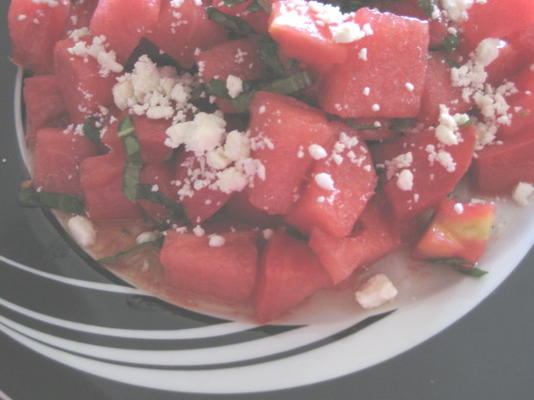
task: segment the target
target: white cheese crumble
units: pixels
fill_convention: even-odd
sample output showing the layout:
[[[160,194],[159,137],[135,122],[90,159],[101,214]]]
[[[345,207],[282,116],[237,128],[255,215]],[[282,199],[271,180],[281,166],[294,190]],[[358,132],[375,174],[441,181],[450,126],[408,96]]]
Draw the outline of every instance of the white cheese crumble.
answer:
[[[88,28],[81,28],[83,29],[73,31],[70,36],[76,43],[67,51],[71,54],[85,58],[90,57],[94,58],[100,66],[99,75],[106,78],[111,73],[120,73],[123,71],[123,67],[116,59],[116,53],[112,50],[108,50],[108,46],[106,41],[106,37],[103,35],[93,37],[92,42],[87,42],[81,39],[89,34]]]
[[[460,22],[465,20],[469,17],[467,12],[475,3],[481,4],[485,4],[488,0],[441,0],[441,5],[449,19],[455,22]]]
[[[96,241],[96,232],[94,227],[92,223],[88,218],[78,215],[69,219],[67,223],[68,228],[75,241],[82,247],[86,247],[94,245]]]
[[[262,230],[262,235],[265,240],[270,240],[274,234],[274,230],[269,228]]]
[[[534,187],[531,183],[520,182],[515,188],[512,196],[514,200],[518,205],[523,206],[528,206],[530,197],[534,194]]]
[[[147,231],[143,232],[136,237],[136,242],[137,244],[141,244],[153,242],[157,240],[160,236],[159,232]]]
[[[366,34],[357,23],[350,21],[344,22],[338,25],[333,26],[329,27],[332,34],[333,40],[337,43],[350,43],[361,39],[366,36]]]
[[[308,151],[311,157],[315,160],[319,160],[327,157],[328,155],[327,151],[321,146],[317,144],[313,144],[308,147]]]
[[[414,177],[413,173],[409,170],[408,169],[404,169],[398,174],[396,184],[398,188],[404,191],[410,191],[413,189],[414,181]]]
[[[462,203],[455,203],[453,207],[455,212],[458,214],[462,214],[464,211],[464,207]]]
[[[209,246],[212,247],[216,248],[224,246],[225,242],[225,238],[222,236],[213,234],[215,235],[209,235]]]
[[[242,79],[233,75],[228,75],[226,82],[226,86],[229,96],[234,99],[235,98],[239,96],[243,91],[243,83]]]
[[[398,291],[389,278],[384,274],[377,274],[366,281],[355,293],[355,298],[362,308],[367,309],[371,309],[376,308],[394,299],[398,295]]]
[[[334,181],[329,173],[319,173],[315,175],[314,180],[318,186],[325,190],[331,191],[335,191],[335,186]]]
[[[358,58],[364,61],[368,61],[368,52],[367,48],[363,48],[359,51],[358,56]]]
[[[52,8],[59,6],[59,1],[57,0],[33,0],[31,1],[35,4],[43,4],[47,5]]]

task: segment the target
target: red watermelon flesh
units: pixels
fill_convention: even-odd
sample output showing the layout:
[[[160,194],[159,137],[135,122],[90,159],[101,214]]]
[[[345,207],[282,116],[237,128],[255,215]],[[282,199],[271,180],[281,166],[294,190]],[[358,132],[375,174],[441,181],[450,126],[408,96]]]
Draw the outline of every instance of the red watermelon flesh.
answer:
[[[184,0],[179,7],[173,7],[170,0],[162,0],[161,11],[158,22],[147,36],[149,40],[174,59],[183,67],[190,68],[194,65],[194,53],[197,48],[202,49],[208,48],[216,44],[226,41],[226,33],[223,27],[219,24],[208,19],[205,6],[196,4],[195,0]]]
[[[427,72],[418,119],[430,125],[437,123],[439,119],[440,111],[440,105],[444,105],[448,107],[451,115],[466,112],[471,106],[462,99],[462,90],[452,85],[450,68],[445,59],[440,53],[432,53],[432,57],[428,61],[428,65]]]
[[[271,214],[286,214],[295,202],[302,183],[313,161],[306,149],[313,144],[327,146],[334,138],[335,133],[332,127],[327,121],[324,113],[290,97],[266,92],[258,92],[253,99],[251,106],[251,121],[250,126],[252,141],[256,143],[253,147],[252,157],[261,161],[265,168],[265,179],[256,176],[253,187],[249,189],[249,200],[254,206]]]
[[[140,174],[140,183],[152,185],[152,190],[159,193],[168,199],[173,199],[173,190],[174,188],[171,182],[174,180],[174,175],[172,170],[168,164],[160,163],[145,165]],[[172,212],[162,204],[152,202],[148,200],[138,200],[138,203],[144,211],[157,221],[162,221],[169,217]]]
[[[96,146],[85,137],[61,129],[51,128],[45,128],[37,131],[33,162],[33,186],[47,192],[61,193],[80,196],[82,192],[79,175],[79,165],[85,158],[93,156],[97,153]]]
[[[513,80],[518,91],[519,92],[507,98],[507,102],[510,107],[511,120],[511,124],[501,126],[498,132],[498,138],[504,138],[513,135],[526,129],[534,124],[534,71],[528,66],[517,76]]]
[[[209,184],[202,188],[196,190],[192,187],[195,181],[200,179],[192,179],[196,174],[202,170],[203,166],[199,159],[193,153],[184,151],[178,158],[176,162],[176,181],[177,187],[174,188],[174,198],[181,203],[191,223],[198,224],[204,221],[212,216],[224,206],[230,198],[232,194],[223,192],[215,188],[210,188]],[[181,195],[177,192],[183,190],[185,194]],[[210,184],[214,181],[211,179]]]
[[[429,38],[427,22],[363,8],[356,13],[355,20],[359,25],[370,24],[374,33],[351,44],[348,58],[346,62],[335,67],[327,73],[320,99],[321,106],[326,112],[350,118],[367,117],[408,118],[418,116],[426,75]],[[361,53],[366,48],[366,57]]]
[[[259,322],[264,323],[276,319],[284,314],[320,289],[331,285],[330,279],[317,258],[305,243],[289,235],[283,230],[278,230],[269,241],[261,259],[256,296],[256,317]]]
[[[90,23],[90,30],[95,36],[104,35],[111,49],[116,52],[118,60],[124,65],[140,40],[152,27],[158,20],[160,12],[160,0],[99,0],[98,4]]]
[[[339,133],[338,141],[329,152],[327,157],[315,162],[310,175],[310,180],[302,196],[288,215],[285,220],[308,236],[315,226],[336,237],[345,237],[351,232],[354,225],[369,200],[373,195],[377,179],[372,163],[371,157],[366,145],[356,137],[349,137],[341,124],[335,128]],[[322,174],[326,174],[333,180],[334,190],[329,190],[321,187],[314,178]],[[340,151],[335,152],[341,159],[337,158],[337,162],[332,157],[334,149],[339,147]]]
[[[401,220],[413,217],[430,208],[434,207],[443,198],[452,192],[456,185],[469,168],[474,152],[477,131],[472,125],[461,129],[462,141],[455,145],[445,145],[438,141],[433,127],[415,134],[384,143],[377,146],[373,153],[375,162],[380,163],[390,162],[398,156],[411,153],[413,161],[409,167],[398,168],[391,174],[384,186],[384,192],[397,219]],[[413,184],[409,187],[401,184],[401,176],[406,169],[413,178]]]
[[[67,110],[60,93],[55,75],[43,75],[26,78],[24,82],[23,94],[28,123],[26,133],[28,136],[32,136],[40,129],[46,127],[59,127],[64,125],[68,121]]]
[[[373,263],[387,254],[397,249],[401,244],[400,235],[392,223],[392,216],[388,215],[385,208],[378,201],[371,201],[362,214],[353,233],[349,236],[344,238],[335,237],[318,228],[313,229],[310,240],[309,245],[318,256],[323,266],[327,270],[335,284],[344,281],[359,267]]]
[[[90,157],[82,162],[80,168],[80,178],[85,200],[86,209],[89,217],[95,220],[131,219],[140,217],[141,213],[137,205],[129,200],[123,193],[123,181],[124,159],[113,154],[107,154],[102,156]]]
[[[523,53],[517,48],[506,41],[500,41],[498,49],[499,51],[498,56],[491,64],[486,67],[486,71],[488,75],[487,82],[497,86],[501,84],[504,80],[514,76],[525,66],[530,63],[529,59],[525,57]]]
[[[89,116],[100,113],[100,107],[106,107],[113,104],[112,88],[116,82],[116,76],[112,73],[105,77],[100,74],[100,66],[96,59],[89,57],[85,58],[81,56],[74,55],[69,51],[75,44],[73,40],[69,39],[57,42],[55,49],[55,62],[56,76],[60,77],[57,82],[64,101],[71,117],[72,121],[76,123],[83,123],[85,119]]]
[[[227,302],[243,302],[251,296],[255,287],[258,258],[256,242],[257,234],[251,231],[219,234],[224,240],[224,244],[219,247],[211,247],[209,236],[197,237],[191,234],[182,234],[169,230],[166,235],[165,242],[160,254],[160,259],[165,269],[165,274],[168,284],[177,289]]]
[[[528,128],[512,136],[503,138],[500,144],[494,144],[486,147],[477,153],[477,157],[473,160],[472,175],[475,187],[482,192],[491,193],[502,193],[509,192],[520,182],[528,182],[534,184],[534,157],[532,157],[534,150],[534,135],[532,129]]]
[[[8,18],[9,30],[13,48],[13,61],[24,68],[38,74],[45,74],[53,72],[53,57],[54,45],[61,37],[64,31],[70,4],[69,0],[59,0],[57,6],[53,7],[45,3],[37,3],[32,0],[12,0],[9,7]]]
[[[504,39],[517,33],[521,32],[534,23],[534,3],[530,0],[490,0],[485,3],[475,3],[468,11],[468,18],[463,24],[462,29],[463,33],[462,35],[472,48],[475,48],[479,42],[486,38],[491,38]]]
[[[72,30],[89,27],[91,19],[98,4],[98,0],[78,0],[71,3],[68,20],[67,18],[66,31],[68,32]]]

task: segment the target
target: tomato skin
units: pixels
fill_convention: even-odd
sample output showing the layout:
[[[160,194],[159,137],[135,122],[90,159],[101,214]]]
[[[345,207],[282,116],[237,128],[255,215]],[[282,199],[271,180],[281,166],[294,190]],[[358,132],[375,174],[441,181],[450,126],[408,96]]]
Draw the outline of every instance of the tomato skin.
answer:
[[[457,202],[451,199],[444,199],[440,204],[436,214],[426,232],[416,246],[414,252],[415,258],[428,259],[458,259],[463,260],[467,263],[475,264],[483,254],[495,220],[495,203],[465,203]]]

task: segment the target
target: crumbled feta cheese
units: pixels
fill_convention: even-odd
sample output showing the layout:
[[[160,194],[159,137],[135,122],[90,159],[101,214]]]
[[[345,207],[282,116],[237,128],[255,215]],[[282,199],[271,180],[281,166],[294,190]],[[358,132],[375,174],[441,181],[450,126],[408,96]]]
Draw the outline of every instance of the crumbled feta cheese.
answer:
[[[355,293],[355,298],[362,308],[367,309],[371,309],[376,308],[394,299],[398,295],[398,291],[389,278],[384,274],[377,274],[366,281]]]
[[[92,223],[88,218],[79,215],[73,217],[68,220],[67,225],[70,232],[74,239],[80,246],[85,247],[91,246],[95,244],[96,240],[96,232],[94,227]]]
[[[233,75],[228,75],[226,82],[226,86],[228,93],[231,98],[235,98],[239,96],[243,91],[243,83],[242,79]]]
[[[521,206],[527,206],[529,203],[529,199],[534,193],[534,187],[531,183],[520,182],[515,188],[513,192],[513,198],[516,203]]]
[[[398,175],[397,179],[396,184],[398,188],[404,191],[410,191],[413,189],[414,179],[413,173],[409,170],[407,169],[403,169]]]
[[[380,105],[378,104],[373,104],[372,107],[372,111],[376,112],[380,111]]]
[[[468,17],[467,11],[476,3],[485,4],[487,0],[441,0],[441,5],[443,9],[446,13],[449,19],[455,22],[465,21]]]
[[[363,90],[363,95],[368,96],[370,95],[370,89],[369,87],[365,87]]]
[[[31,1],[35,4],[43,4],[47,5],[52,8],[56,7],[59,5],[59,1],[57,0],[33,0]]]
[[[102,35],[93,37],[92,42],[79,41],[75,42],[74,46],[68,49],[68,53],[85,58],[90,56],[96,60],[101,67],[99,71],[100,76],[105,77],[109,76],[111,72],[120,74],[123,70],[123,66],[116,61],[116,53],[112,50],[108,50],[108,45],[106,41],[106,37]],[[72,37],[82,37],[84,32],[88,33],[88,31],[78,30]]]
[[[405,85],[406,89],[410,92],[413,92],[415,90],[415,86],[412,83],[409,82],[405,83]]]
[[[210,247],[214,247],[216,248],[224,246],[225,242],[225,238],[223,236],[217,235],[210,235],[209,238],[209,245]]]
[[[226,122],[219,114],[215,113],[210,114],[201,112],[195,115],[193,121],[182,122],[169,127],[166,132],[167,136],[166,145],[172,148],[177,148],[184,143],[187,150],[192,151],[199,155],[214,149],[220,143],[225,131]]]
[[[368,52],[367,48],[363,48],[359,51],[358,56],[358,58],[364,61],[368,61]]]
[[[361,39],[366,36],[366,33],[362,30],[358,24],[351,21],[347,22],[344,22],[338,25],[330,27],[333,39],[336,43],[350,43]]]
[[[308,147],[308,151],[311,157],[315,160],[319,160],[327,157],[328,154],[325,149],[321,146],[317,144],[313,144]]]
[[[464,211],[464,207],[462,203],[455,203],[453,207],[455,212],[458,214],[462,214]]]
[[[329,173],[319,173],[315,175],[314,179],[318,186],[322,188],[323,189],[330,191],[334,191],[335,189],[334,181]]]
[[[205,231],[200,225],[196,225],[192,230],[194,235],[198,237],[201,237],[205,235]]]
[[[148,231],[144,232],[143,232],[137,236],[136,241],[137,244],[142,244],[156,241],[160,236],[159,232]]]
[[[274,234],[274,230],[269,228],[262,230],[262,235],[265,240],[270,240]]]

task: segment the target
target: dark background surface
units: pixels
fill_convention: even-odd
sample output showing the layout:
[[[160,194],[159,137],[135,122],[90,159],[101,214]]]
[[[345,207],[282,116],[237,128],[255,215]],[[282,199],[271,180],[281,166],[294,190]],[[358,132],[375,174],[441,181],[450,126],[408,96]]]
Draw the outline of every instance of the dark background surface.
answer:
[[[246,395],[211,396],[176,394],[148,391],[135,387],[125,386],[77,372],[45,359],[13,342],[0,334],[0,389],[15,400],[38,399],[75,399],[79,400],[100,399],[204,399],[215,398],[234,399],[291,400],[357,399],[434,400],[449,399],[524,400],[534,398],[534,250],[506,282],[472,312],[448,329],[412,350],[384,363],[355,374],[328,382],[286,391]],[[0,86],[3,94],[0,98],[0,135],[12,135],[12,92],[15,70],[7,63],[8,48],[6,23],[0,24],[0,71]],[[9,161],[16,155],[6,154],[6,147],[0,147],[0,160],[5,157]],[[0,5],[0,15],[4,18],[9,1],[3,0]],[[0,205],[4,208],[6,196],[0,196]],[[0,164],[0,177],[5,170]],[[277,377],[264,377],[271,380]]]

